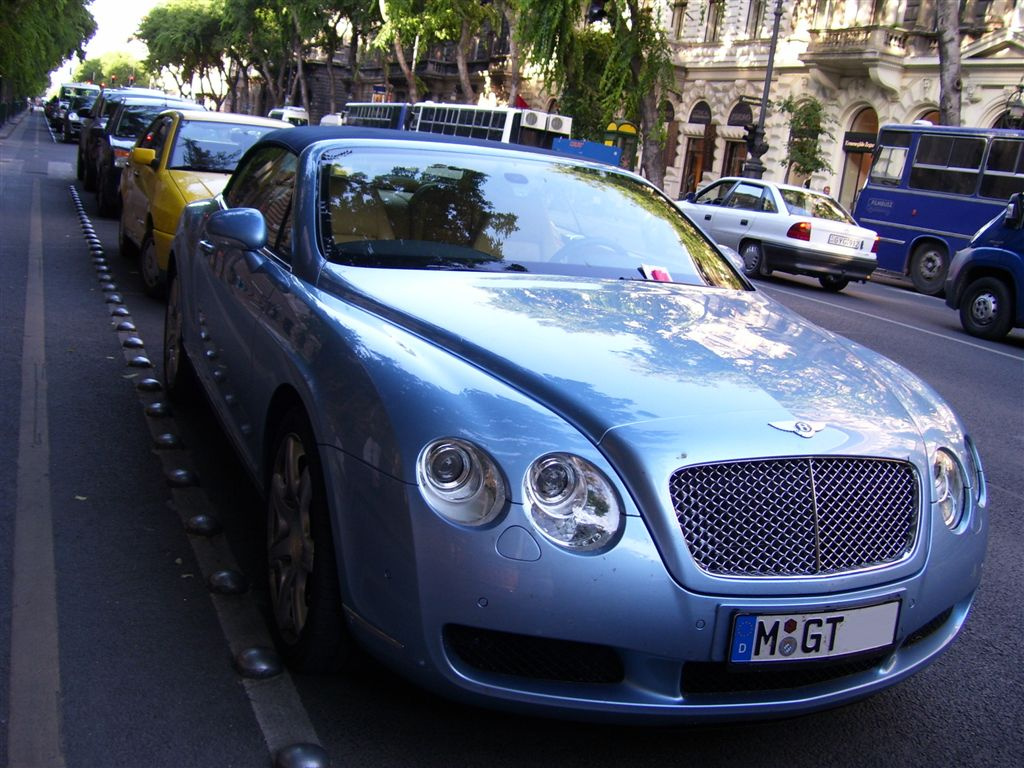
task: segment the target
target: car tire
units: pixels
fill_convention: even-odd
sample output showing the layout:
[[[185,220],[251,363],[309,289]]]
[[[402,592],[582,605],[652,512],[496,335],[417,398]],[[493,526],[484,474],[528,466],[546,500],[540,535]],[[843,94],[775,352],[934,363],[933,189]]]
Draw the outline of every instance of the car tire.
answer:
[[[152,233],[147,233],[139,249],[138,256],[138,265],[144,293],[153,298],[160,298],[164,296],[166,287],[164,279],[160,272],[155,249],[155,244]]]
[[[949,257],[945,247],[937,243],[923,243],[916,248],[911,256],[910,276],[916,290],[922,294],[935,296],[940,294],[943,290],[949,264]]]
[[[171,401],[178,404],[184,404],[195,400],[199,392],[199,382],[194,368],[184,346],[184,313],[182,303],[180,279],[172,272],[169,281],[168,293],[165,311],[162,370],[164,390]]]
[[[764,276],[768,274],[764,260],[763,249],[759,243],[752,241],[748,241],[741,244],[740,251],[740,255],[744,264],[743,272],[748,277]]]
[[[1012,328],[1013,318],[1013,309],[1010,291],[1003,281],[995,277],[984,277],[971,282],[964,291],[959,306],[960,321],[965,331],[972,336],[993,340],[1002,338],[1007,335]]]
[[[828,274],[819,276],[818,281],[823,289],[830,292],[840,292],[849,284],[849,280],[835,275]]]
[[[272,617],[271,628],[280,653],[290,667],[303,672],[335,671],[343,665],[350,651],[350,641],[346,630],[325,485],[316,442],[307,416],[301,408],[295,407],[284,416],[274,432],[272,459],[266,486],[267,510],[267,531],[266,548]]]

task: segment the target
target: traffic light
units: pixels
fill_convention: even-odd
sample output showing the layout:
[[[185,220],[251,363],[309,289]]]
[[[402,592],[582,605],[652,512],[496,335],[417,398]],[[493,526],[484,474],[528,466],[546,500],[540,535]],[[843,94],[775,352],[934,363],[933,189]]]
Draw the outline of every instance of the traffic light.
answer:
[[[745,141],[747,148],[749,154],[754,154],[754,149],[758,143],[758,134],[757,125],[753,123],[749,123],[744,126],[745,136]]]

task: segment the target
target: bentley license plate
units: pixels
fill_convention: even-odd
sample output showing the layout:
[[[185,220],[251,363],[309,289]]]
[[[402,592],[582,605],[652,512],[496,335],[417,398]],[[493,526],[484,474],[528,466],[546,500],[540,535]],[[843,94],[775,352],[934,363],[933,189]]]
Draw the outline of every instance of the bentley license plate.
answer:
[[[843,656],[859,653],[891,645],[894,641],[900,604],[898,600],[882,604],[845,610],[799,614],[739,614],[735,616],[729,662],[738,663],[781,662]]]
[[[861,247],[862,241],[848,236],[836,234],[830,234],[828,240],[829,244],[858,249]]]

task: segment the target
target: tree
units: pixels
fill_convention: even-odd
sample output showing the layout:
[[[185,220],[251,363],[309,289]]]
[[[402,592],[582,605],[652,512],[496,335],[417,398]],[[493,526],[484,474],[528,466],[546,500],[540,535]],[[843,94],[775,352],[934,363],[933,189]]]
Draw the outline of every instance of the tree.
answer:
[[[604,20],[593,30],[604,30],[609,37],[609,53],[599,70],[585,70],[577,65],[584,49],[581,44],[583,25],[582,4],[575,0],[518,0],[520,12],[519,36],[530,60],[540,67],[547,86],[558,92],[592,87],[596,75],[598,98],[606,123],[615,118],[625,118],[639,125],[641,140],[641,172],[653,183],[661,187],[665,175],[663,146],[666,128],[657,109],[661,99],[674,83],[674,72],[668,45],[661,22],[663,15],[662,0],[607,0],[603,4]]]
[[[960,27],[960,12],[961,4],[959,0],[936,0],[936,22],[938,41],[940,91],[939,107],[940,117],[942,125],[957,126],[961,125],[961,59],[960,50],[962,37]]]
[[[227,57],[234,61],[239,71],[247,81],[250,67],[258,74],[260,86],[264,92],[262,100],[268,100],[271,106],[284,104],[291,91],[291,82],[293,54],[292,33],[293,26],[278,0],[224,0],[225,6],[224,33]],[[264,111],[264,104],[259,104],[255,111]],[[248,83],[244,82],[245,90],[248,93]]]
[[[146,64],[155,71],[166,71],[175,81],[181,93],[185,95],[211,98],[219,108],[226,95],[223,84],[225,79],[224,39],[220,31],[224,17],[222,0],[170,0],[165,4],[154,7],[141,21],[137,35],[147,46],[149,54]]]
[[[122,52],[110,52],[95,58],[86,59],[74,71],[73,76],[75,80],[111,86],[120,86],[134,84],[147,85],[154,73],[145,64],[129,54]]]
[[[821,137],[834,138],[828,130],[830,120],[822,103],[812,96],[790,96],[778,102],[774,106],[790,117],[790,136],[787,146],[787,152],[781,163],[787,170],[787,181],[790,169],[805,177],[819,171],[831,171],[831,167],[821,145]]]
[[[468,58],[471,47],[483,28],[500,26],[501,12],[491,4],[475,0],[378,0],[383,23],[375,44],[381,50],[390,44],[407,81],[411,101],[418,101],[419,85],[414,75],[420,52],[440,43],[453,43],[462,98],[465,103],[475,103],[477,99],[468,66]],[[407,60],[405,46],[413,40],[412,61]]]
[[[559,111],[573,117],[573,133],[578,137],[601,141],[612,116],[608,115],[601,94],[590,80],[595,72],[600,72],[612,52],[612,43],[610,35],[603,31],[596,31],[589,28],[580,31],[577,38],[578,50],[571,64],[572,69],[567,75],[566,84],[561,93]]]
[[[0,19],[0,101],[5,103],[41,93],[47,85],[49,73],[75,54],[84,59],[83,47],[96,32],[96,21],[87,9],[88,0],[53,0],[47,3],[25,1],[4,3]]]

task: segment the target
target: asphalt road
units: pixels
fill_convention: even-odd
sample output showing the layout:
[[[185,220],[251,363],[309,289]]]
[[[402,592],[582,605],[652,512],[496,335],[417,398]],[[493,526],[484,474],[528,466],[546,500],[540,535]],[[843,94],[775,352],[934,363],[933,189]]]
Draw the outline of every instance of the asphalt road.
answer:
[[[695,728],[633,728],[533,719],[455,705],[413,687],[365,658],[341,676],[313,677],[282,674],[262,681],[237,672],[239,653],[265,644],[266,596],[260,562],[262,505],[204,406],[169,412],[152,407],[162,399],[139,384],[159,371],[163,306],[143,295],[135,265],[118,257],[116,222],[98,218],[94,200],[74,178],[75,147],[52,142],[41,113],[30,113],[0,129],[0,478],[9,491],[0,505],[0,762],[15,768],[42,766],[263,766],[286,760],[287,747],[316,741],[334,766],[588,766],[656,765],[861,766],[1015,766],[1024,764],[1024,653],[1021,640],[1024,537],[1024,333],[995,344],[969,338],[942,302],[885,282],[852,286],[839,295],[826,294],[811,280],[780,278],[761,281],[758,287],[816,322],[882,352],[922,376],[958,409],[978,442],[990,484],[991,539],[982,588],[962,636],[938,662],[892,690],[840,709],[789,720]],[[212,593],[210,576],[226,570],[245,576],[250,589],[241,596]],[[224,532],[209,537],[200,530],[205,519],[218,520]],[[94,226],[99,244],[89,246],[86,227]],[[164,434],[181,441],[168,448]]]

